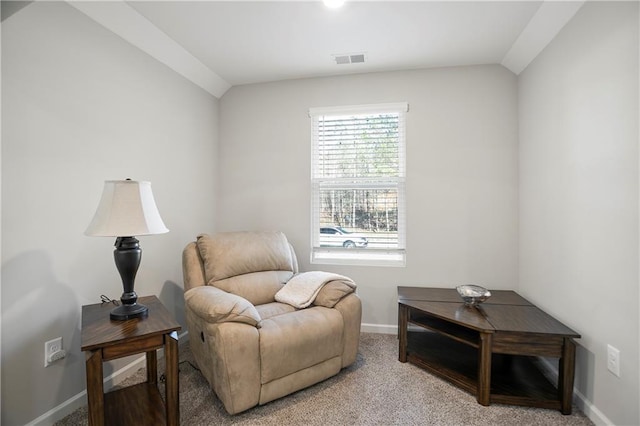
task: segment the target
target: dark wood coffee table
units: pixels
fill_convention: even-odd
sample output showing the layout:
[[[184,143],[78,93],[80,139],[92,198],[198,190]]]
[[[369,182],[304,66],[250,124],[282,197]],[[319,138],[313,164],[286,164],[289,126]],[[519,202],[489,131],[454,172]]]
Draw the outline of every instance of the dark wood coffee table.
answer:
[[[488,300],[476,307],[465,306],[455,289],[408,287],[398,287],[399,319],[399,360],[417,365],[439,376],[476,395],[478,403],[487,406],[490,402],[558,409],[564,414],[571,414],[575,361],[575,338],[580,338],[578,334],[512,291],[496,290]],[[558,380],[554,386],[536,367],[538,357],[552,357],[558,359]],[[408,332],[408,324],[416,325],[433,332]]]

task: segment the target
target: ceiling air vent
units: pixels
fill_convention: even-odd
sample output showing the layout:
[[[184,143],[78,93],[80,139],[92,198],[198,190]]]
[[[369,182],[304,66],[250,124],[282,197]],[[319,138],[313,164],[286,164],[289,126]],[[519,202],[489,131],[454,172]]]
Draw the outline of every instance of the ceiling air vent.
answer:
[[[333,58],[338,65],[346,64],[365,63],[365,53],[358,53],[356,54],[348,54],[332,55]]]

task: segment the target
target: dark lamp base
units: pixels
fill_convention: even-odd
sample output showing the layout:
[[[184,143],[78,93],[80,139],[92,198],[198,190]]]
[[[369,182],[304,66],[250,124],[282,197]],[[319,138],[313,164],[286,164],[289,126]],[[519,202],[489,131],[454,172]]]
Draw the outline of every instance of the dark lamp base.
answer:
[[[121,321],[136,318],[143,318],[148,316],[148,308],[141,304],[136,303],[129,305],[122,305],[112,310],[110,314],[110,319],[112,320]]]

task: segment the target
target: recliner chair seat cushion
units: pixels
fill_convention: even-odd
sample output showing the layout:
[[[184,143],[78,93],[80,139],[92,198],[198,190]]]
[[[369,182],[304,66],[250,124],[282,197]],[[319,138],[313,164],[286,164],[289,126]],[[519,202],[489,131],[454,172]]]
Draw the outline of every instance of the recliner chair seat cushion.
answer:
[[[255,307],[261,318],[262,319],[268,319],[275,316],[284,314],[292,312],[295,312],[296,309],[290,305],[278,302],[273,302],[260,305],[256,305]]]
[[[314,307],[264,319],[261,323],[260,334],[261,384],[264,384],[320,363],[334,357],[341,355],[343,347],[343,317],[337,310],[323,307]]]

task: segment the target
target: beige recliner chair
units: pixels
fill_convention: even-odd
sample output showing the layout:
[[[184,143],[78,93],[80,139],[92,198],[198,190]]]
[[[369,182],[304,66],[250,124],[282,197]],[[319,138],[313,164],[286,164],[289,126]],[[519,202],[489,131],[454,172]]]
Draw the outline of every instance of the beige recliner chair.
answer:
[[[358,348],[361,319],[361,303],[354,291],[355,285],[346,277],[326,275],[320,287],[306,304],[311,303],[307,308],[300,308],[275,300],[288,300],[283,298],[294,282],[302,282],[302,288],[318,277],[312,273],[299,274],[295,252],[283,233],[277,232],[235,232],[198,236],[197,241],[189,243],[183,251],[183,263],[186,316],[191,348],[197,364],[228,412],[235,414],[289,394],[331,377],[355,361]]]

